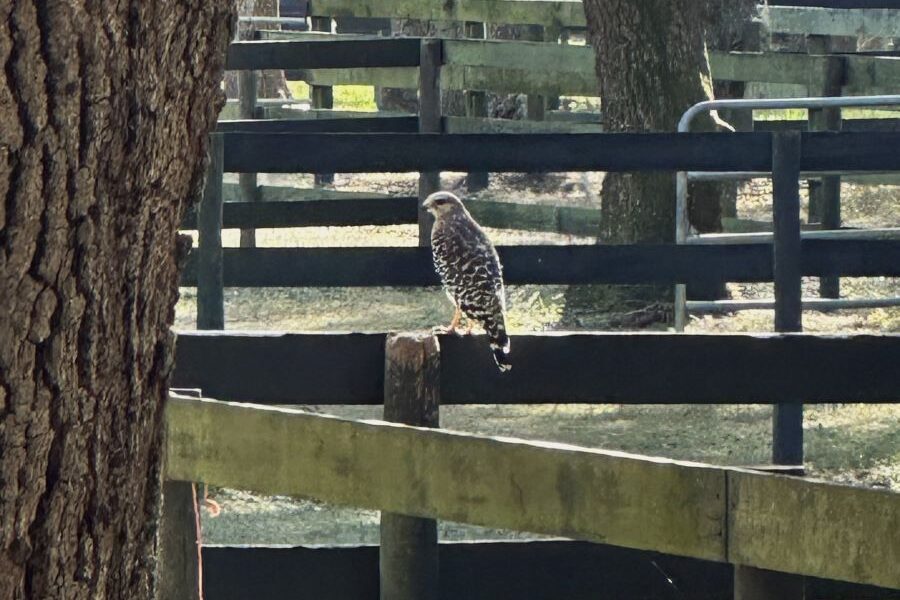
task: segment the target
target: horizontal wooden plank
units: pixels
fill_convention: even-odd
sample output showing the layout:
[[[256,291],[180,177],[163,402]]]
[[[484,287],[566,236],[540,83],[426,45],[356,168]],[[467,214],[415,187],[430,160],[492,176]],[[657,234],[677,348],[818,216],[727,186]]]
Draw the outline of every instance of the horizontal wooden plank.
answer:
[[[444,542],[440,543],[440,598],[447,600],[492,600],[510,597],[519,600],[594,600],[598,598],[670,598],[676,589],[680,600],[731,600],[733,593],[733,567],[727,564],[578,541]],[[376,598],[379,593],[379,546],[229,546],[204,544],[202,549],[204,569],[204,595],[209,600],[243,600],[249,597],[268,598],[292,598],[302,589],[303,596],[319,600],[345,600],[349,598]],[[806,578],[806,597],[834,600],[897,600],[897,591],[813,578]]]
[[[802,54],[747,52],[730,52],[712,51],[709,55],[711,73],[714,79],[732,81],[801,84],[816,90],[821,90],[825,82],[828,57]]]
[[[900,402],[900,372],[894,367],[900,360],[900,336],[887,336],[611,334],[537,334],[512,336],[511,372],[499,375],[483,336],[442,336],[442,404],[588,403],[737,404],[803,400],[807,402]],[[383,335],[195,333],[185,331],[178,336],[174,387],[200,388],[207,396],[269,404],[381,404],[383,391]]]
[[[332,503],[501,528],[563,536],[710,560],[725,561],[725,471],[701,465],[546,443],[519,442],[376,422],[358,422],[290,410],[172,397],[167,405],[167,478],[194,481],[270,494],[306,497]]]
[[[880,118],[878,119],[843,119],[841,126],[841,131],[860,132],[900,132],[900,118]],[[808,120],[754,120],[754,131],[778,131],[795,130],[808,131]]]
[[[216,132],[273,133],[342,133],[346,132],[355,133],[413,133],[418,131],[418,118],[414,116],[381,116],[361,117],[343,118],[279,119],[235,120],[220,120],[216,127]]]
[[[234,132],[225,134],[225,172],[411,172],[436,170],[512,172],[683,170],[709,171],[746,170],[768,170],[771,166],[771,133],[736,133],[724,135],[715,133],[601,134],[261,134]],[[862,149],[874,154],[877,148],[863,144]]]
[[[756,244],[716,245],[668,245],[594,245],[510,246],[498,248],[507,284],[655,284],[772,281],[771,246]],[[224,282],[227,287],[305,287],[438,286],[429,248],[403,247],[352,248],[224,248]],[[900,240],[803,240],[802,274],[809,276],[900,276]],[[192,253],[183,274],[182,286],[196,285],[196,263]]]
[[[519,600],[548,600],[558,598],[569,600],[594,600],[598,598],[669,598],[674,586],[683,591],[680,600],[731,600],[732,568],[726,564],[584,542],[554,540],[514,542],[441,542],[440,547],[440,598],[448,600],[495,600],[499,598],[515,598]],[[301,589],[303,597],[319,600],[341,600],[379,597],[379,546],[333,547],[212,546],[203,544],[204,593],[207,600],[243,600],[247,598],[294,598]]]
[[[304,497],[331,503],[486,526],[557,535],[626,547],[886,587],[900,589],[900,535],[900,494],[761,473],[550,443],[494,438],[373,421],[351,421],[319,414],[172,396],[166,408],[167,476],[170,480],[197,481],[263,493]]]
[[[395,225],[417,223],[418,197],[399,197],[383,198],[371,198],[266,202],[228,202],[223,205],[223,228],[279,228],[336,226]],[[183,229],[194,229],[196,225],[193,213],[181,223]]]
[[[866,38],[879,37],[900,37],[900,8],[894,0],[859,0],[839,3],[851,6],[827,8],[822,7],[836,3],[818,0],[806,6],[779,6],[772,4],[762,11],[762,20],[769,32],[805,35],[845,36],[854,37],[862,36]]]
[[[598,122],[586,122],[558,120],[533,121],[508,119],[453,117],[443,117],[444,132],[452,134],[495,133],[600,133],[604,130],[602,124]]]
[[[811,485],[799,479],[783,477],[769,477],[735,472],[728,475],[729,523],[729,559],[734,562],[772,570],[821,576],[826,572],[830,578],[878,585],[900,589],[900,535],[900,495],[884,490],[861,489],[834,485]],[[886,537],[879,532],[889,532]]]
[[[376,197],[287,201],[242,202],[238,201],[226,202],[223,207],[223,228],[274,228],[416,224],[418,219],[418,197]],[[477,221],[487,227],[592,236],[599,231],[600,211],[595,209],[541,205],[530,205],[491,201],[470,201],[467,206]],[[196,229],[196,215],[192,211],[182,222],[182,229]]]
[[[259,202],[300,202],[330,200],[377,199],[390,199],[392,195],[366,191],[361,192],[327,189],[329,188],[300,188],[292,186],[260,185],[257,189],[257,198]],[[223,196],[226,203],[243,201],[243,195],[238,183],[223,183]]]
[[[768,4],[774,6],[785,6],[842,9],[867,9],[896,8],[895,0],[768,0]]]
[[[386,67],[414,67],[419,65],[420,41],[416,38],[386,38],[378,40],[373,39],[357,40],[249,41],[232,42],[229,46],[226,61],[226,70],[300,69]]]
[[[309,14],[316,16],[352,16],[366,18],[403,18],[446,21],[472,21],[507,24],[527,24],[542,25],[555,24],[566,27],[585,27],[585,19],[581,0],[456,0],[449,2],[442,0],[369,0],[362,2],[355,0],[309,0]]]
[[[892,132],[803,132],[802,137],[802,148],[801,169],[805,171],[829,171],[833,170],[852,171],[900,171],[900,152],[888,152],[884,149],[900,147],[900,133]]]
[[[900,56],[881,57],[863,56],[851,56],[846,57],[847,70],[845,86],[842,92],[846,95],[896,94],[900,88]],[[900,15],[900,10],[896,11]]]
[[[504,376],[499,375],[483,338],[441,338],[443,403],[592,402],[629,403],[769,403],[801,399],[805,402],[874,401],[900,402],[900,373],[890,365],[900,362],[900,336],[852,337],[786,336],[624,335],[599,337],[572,335],[514,336],[510,358],[514,368]]]
[[[318,334],[179,332],[176,344],[176,367],[171,387],[180,388],[198,388],[207,396],[225,399],[242,400],[254,399],[265,403],[305,404],[380,404],[383,398],[384,334]]]

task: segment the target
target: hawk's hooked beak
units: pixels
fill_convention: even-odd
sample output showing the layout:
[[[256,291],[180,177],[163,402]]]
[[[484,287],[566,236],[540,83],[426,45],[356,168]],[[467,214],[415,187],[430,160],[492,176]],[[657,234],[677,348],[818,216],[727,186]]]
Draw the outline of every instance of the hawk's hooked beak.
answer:
[[[434,204],[434,199],[430,198],[429,198],[424,201],[422,205],[424,209],[429,210],[433,208]]]

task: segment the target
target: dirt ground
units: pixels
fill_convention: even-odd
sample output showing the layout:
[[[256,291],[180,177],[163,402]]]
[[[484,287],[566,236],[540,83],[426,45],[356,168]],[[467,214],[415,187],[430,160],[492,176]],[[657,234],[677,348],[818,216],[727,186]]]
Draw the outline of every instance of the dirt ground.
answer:
[[[767,463],[770,450],[771,407],[763,406],[590,406],[557,404],[537,406],[471,406],[442,408],[442,427],[468,432],[548,440],[726,465],[749,465]],[[226,289],[226,320],[228,329],[315,331],[337,330],[374,331],[427,329],[448,320],[453,310],[441,290],[315,288],[309,289]],[[805,424],[807,463],[812,476],[843,482],[900,490],[900,409],[893,406],[832,405],[806,407]],[[262,497],[234,490],[211,490],[224,509],[218,518],[204,518],[204,536],[207,543],[260,543],[313,544],[377,542],[377,514],[281,497]],[[602,174],[552,174],[542,178],[522,175],[492,175],[488,195],[508,201],[597,207]],[[579,328],[600,328],[608,315],[589,315],[575,323],[563,320],[566,288],[562,286],[515,286],[508,290],[512,333]],[[259,246],[401,246],[417,244],[415,226],[320,228],[257,231]],[[900,227],[900,187],[843,185],[844,223],[860,227]],[[805,330],[820,332],[900,332],[900,307],[869,310],[803,314]],[[772,311],[749,311],[733,315],[692,317],[688,332],[772,331]],[[407,195],[415,193],[416,175],[337,176],[335,189],[376,191]],[[766,220],[771,218],[771,193],[767,181],[755,180],[741,186],[739,217]],[[592,238],[502,230],[488,231],[497,244],[555,244],[594,243]],[[889,278],[841,280],[845,297],[900,296],[900,280]],[[483,539],[534,536],[442,523],[441,536],[448,539]],[[176,328],[194,328],[196,309],[194,289],[184,289],[177,310]],[[734,285],[728,286],[734,298],[772,297],[771,285]],[[355,418],[380,418],[380,409],[372,407],[328,407],[328,412]],[[261,177],[261,183],[311,187],[310,176]],[[444,174],[443,187],[463,191],[461,174]],[[237,246],[237,231],[225,232],[225,245]],[[805,283],[807,296],[815,296],[817,281],[811,279]]]

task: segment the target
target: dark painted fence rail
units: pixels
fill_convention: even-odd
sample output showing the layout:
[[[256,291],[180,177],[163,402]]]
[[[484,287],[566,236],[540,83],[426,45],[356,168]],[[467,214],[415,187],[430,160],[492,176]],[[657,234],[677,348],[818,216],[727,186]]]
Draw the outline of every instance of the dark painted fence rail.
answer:
[[[616,598],[652,598],[660,600],[732,600],[733,566],[726,564],[584,542],[551,540],[541,541],[440,543],[440,598],[448,600],[496,600],[502,598],[537,600]],[[204,589],[207,600],[224,600],[308,598],[318,600],[375,599],[379,591],[379,547],[373,546],[252,546],[203,546]],[[827,598],[831,600],[879,600],[900,597],[900,592],[807,577],[805,584],[807,599]]]
[[[866,335],[838,336],[807,334],[744,335],[624,334],[539,334],[512,336],[514,370],[499,375],[483,336],[440,336],[441,404],[599,403],[731,404],[789,402],[852,402],[891,403],[900,401],[900,335]],[[178,334],[174,388],[201,388],[207,397],[264,404],[382,404],[384,397],[385,333],[319,334],[188,332]]]
[[[508,284],[602,284],[745,282],[771,281],[773,276],[772,247],[766,244],[682,245],[671,244],[638,246],[573,245],[569,246],[542,245],[510,246],[498,248],[504,268],[504,277]],[[223,248],[224,286],[229,287],[305,287],[439,286],[433,266],[430,248],[422,247],[328,248]],[[801,268],[803,276],[900,276],[900,240],[804,240],[801,245]],[[188,286],[197,284],[197,261],[191,255],[181,283]]]

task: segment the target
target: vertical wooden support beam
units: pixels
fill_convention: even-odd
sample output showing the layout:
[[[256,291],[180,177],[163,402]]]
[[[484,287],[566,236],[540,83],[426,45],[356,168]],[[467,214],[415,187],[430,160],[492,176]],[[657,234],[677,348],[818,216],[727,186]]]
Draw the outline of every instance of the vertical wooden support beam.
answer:
[[[799,188],[801,137],[798,131],[773,133],[774,246],[773,250],[775,298],[775,330],[779,332],[802,332],[801,275],[801,254]],[[803,463],[802,404],[794,403],[775,405],[773,429],[773,463],[778,464],[788,464],[797,465]]]
[[[487,95],[485,91],[465,91],[466,116],[470,118],[488,118]],[[467,174],[466,184],[468,193],[480,191],[488,187],[488,172],[472,172]],[[476,22],[467,22],[465,25],[465,37],[472,39],[486,39],[486,27],[484,23]]]
[[[545,120],[546,101],[545,95],[529,94],[526,99],[526,105],[527,119],[531,121],[541,121]],[[522,40],[527,41],[538,41],[543,42],[545,38],[544,29],[542,26],[524,26],[523,31]]]
[[[419,133],[431,133],[438,134],[442,133],[441,90],[440,76],[443,59],[443,42],[439,39],[429,38],[421,40],[419,76]],[[440,189],[440,172],[422,172],[419,176],[419,200],[418,217],[420,246],[429,246],[433,217],[422,207],[422,203],[428,195]]]
[[[809,222],[817,220],[825,230],[838,229],[841,224],[841,183],[840,176],[823,176],[820,181],[810,184]],[[829,56],[826,61],[825,83],[820,95],[828,97],[841,96],[845,78],[846,60],[840,56]],[[841,108],[836,108],[809,110],[809,130],[814,131],[840,131],[842,127]],[[836,277],[823,277],[820,281],[820,295],[825,298],[840,298],[840,280]],[[828,36],[810,35],[807,39],[808,54],[824,55],[830,50]]]
[[[438,427],[440,396],[440,356],[438,339],[431,335],[399,334],[388,336],[386,343],[384,398],[384,420],[422,427]],[[436,520],[382,512],[381,518],[380,571],[380,600],[435,600],[439,599],[437,524]]]
[[[224,329],[224,297],[223,274],[222,227],[224,145],[222,134],[214,134],[210,136],[209,155],[209,164],[203,198],[198,209],[197,312],[197,329]]]
[[[568,31],[557,25],[545,26],[543,38],[545,42],[553,44],[558,44],[567,45],[569,37]],[[547,111],[560,109],[560,98],[558,95],[546,96],[545,107]]]
[[[180,481],[164,481],[160,523],[159,544],[160,548],[159,583],[159,598],[177,598],[187,600],[201,600],[200,540],[197,535],[197,516],[195,512],[194,492],[193,483]],[[199,390],[179,390],[178,394],[201,398]]]
[[[333,94],[333,88],[329,86],[310,85],[311,103],[312,109],[333,109],[334,105]],[[331,32],[332,22],[331,17],[310,17],[311,31]],[[314,185],[319,186],[324,185],[333,184],[334,180],[334,174],[326,174],[314,174]]]
[[[257,115],[258,73],[252,70],[245,70],[238,73],[240,119],[255,119]],[[239,185],[242,200],[248,202],[254,202],[259,200],[257,173],[239,173]],[[240,234],[240,248],[255,247],[256,243],[254,229],[241,229]]]
[[[776,308],[775,313],[775,330],[781,332],[801,331],[801,297],[799,187],[800,165],[800,131],[773,133],[773,145],[774,245],[773,252]],[[736,565],[734,580],[734,599],[739,600],[767,600],[774,597],[780,600],[802,600],[804,596],[804,577]],[[775,405],[773,420],[773,463],[778,464],[803,464],[802,403]]]

